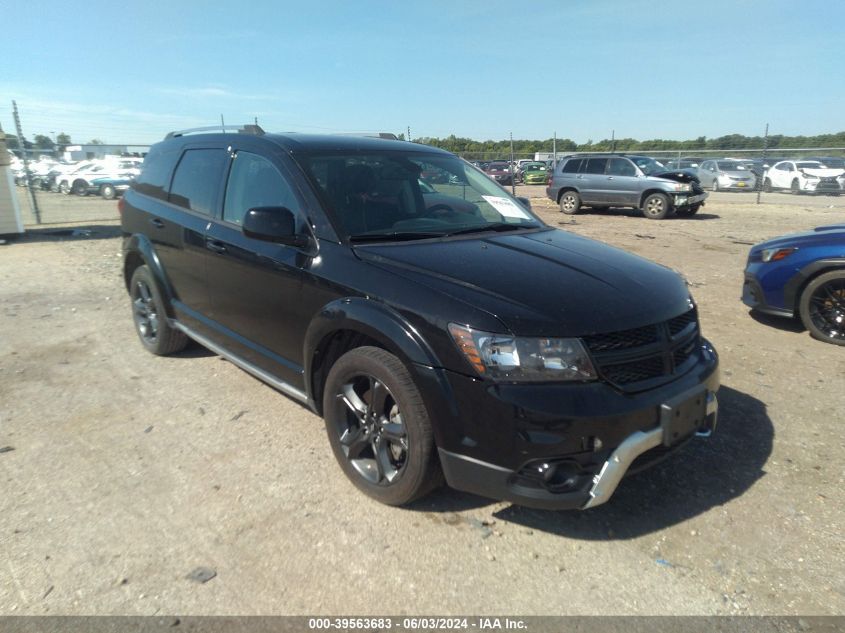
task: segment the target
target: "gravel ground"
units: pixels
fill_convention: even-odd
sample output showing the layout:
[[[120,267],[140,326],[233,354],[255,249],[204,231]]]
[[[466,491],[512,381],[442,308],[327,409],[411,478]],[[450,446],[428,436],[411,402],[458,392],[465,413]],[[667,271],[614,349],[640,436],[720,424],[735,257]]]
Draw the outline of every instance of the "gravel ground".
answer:
[[[654,222],[623,211],[563,216],[543,197],[542,187],[525,188],[542,218],[556,227],[606,241],[677,269],[688,278],[699,303],[703,329],[722,355],[720,429],[710,440],[697,441],[663,464],[626,480],[609,504],[586,512],[542,512],[444,489],[409,509],[388,509],[362,496],[345,480],[333,459],[320,418],[197,345],[170,359],[148,355],[136,340],[120,275],[119,232],[113,221],[97,222],[114,203],[68,199],[87,224],[36,230],[0,248],[0,546],[0,614],[451,614],[843,614],[845,605],[843,469],[837,458],[845,442],[845,350],[813,340],[793,322],[752,317],[739,301],[744,260],[750,244],[775,235],[841,221],[845,207],[840,199],[780,196],[784,203],[753,204],[753,194],[715,194],[697,217]]]

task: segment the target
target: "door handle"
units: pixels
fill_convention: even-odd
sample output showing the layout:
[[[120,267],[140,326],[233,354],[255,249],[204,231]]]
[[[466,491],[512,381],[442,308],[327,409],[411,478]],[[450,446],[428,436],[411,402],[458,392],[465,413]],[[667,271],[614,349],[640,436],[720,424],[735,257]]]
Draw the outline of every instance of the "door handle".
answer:
[[[164,228],[165,224],[163,221],[157,218],[152,218],[151,220],[150,218],[150,223],[157,228]]]
[[[226,247],[221,243],[215,240],[206,240],[206,248],[211,251],[220,254],[226,253],[227,251]]]
[[[612,180],[615,178],[612,176],[608,176],[607,178],[608,180]]]

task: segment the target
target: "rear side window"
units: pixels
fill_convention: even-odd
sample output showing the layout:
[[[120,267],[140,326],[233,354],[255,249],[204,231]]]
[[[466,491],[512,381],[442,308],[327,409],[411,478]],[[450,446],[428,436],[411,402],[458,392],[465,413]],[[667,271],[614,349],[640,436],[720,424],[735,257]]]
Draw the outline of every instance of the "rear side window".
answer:
[[[584,173],[593,174],[604,174],[607,162],[607,158],[589,158],[586,162]]]
[[[229,158],[228,153],[222,149],[193,149],[185,151],[176,169],[168,198],[169,202],[193,211],[209,215],[213,214],[215,201],[219,188],[221,176]]]
[[[147,155],[143,163],[140,175],[135,180],[133,188],[140,193],[162,200],[167,200],[167,189],[173,168],[179,156],[179,151],[164,151],[154,146]]]
[[[583,159],[569,159],[564,165],[561,171],[563,173],[578,173],[583,162]]]

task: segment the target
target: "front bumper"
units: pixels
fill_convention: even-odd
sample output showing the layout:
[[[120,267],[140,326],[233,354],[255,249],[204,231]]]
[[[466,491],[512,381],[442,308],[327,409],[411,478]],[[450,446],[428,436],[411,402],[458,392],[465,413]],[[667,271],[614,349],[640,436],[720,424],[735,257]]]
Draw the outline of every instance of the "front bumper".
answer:
[[[636,394],[622,393],[602,382],[561,385],[494,385],[465,377],[450,376],[459,411],[466,411],[471,420],[461,426],[458,437],[438,438],[440,460],[448,484],[454,488],[531,507],[550,509],[582,509],[606,503],[624,476],[662,459],[698,434],[709,435],[716,427],[718,403],[715,395],[719,388],[718,359],[710,344],[702,339],[701,359],[686,375],[658,388]]]
[[[762,287],[754,274],[746,271],[744,281],[742,295],[742,302],[747,306],[756,311],[777,316],[788,317],[793,317],[794,313],[790,310],[783,307],[772,305],[767,299]]]
[[[673,203],[675,208],[682,208],[697,204],[704,204],[704,202],[708,196],[706,192],[698,194],[694,194],[687,192],[677,192],[673,194]]]

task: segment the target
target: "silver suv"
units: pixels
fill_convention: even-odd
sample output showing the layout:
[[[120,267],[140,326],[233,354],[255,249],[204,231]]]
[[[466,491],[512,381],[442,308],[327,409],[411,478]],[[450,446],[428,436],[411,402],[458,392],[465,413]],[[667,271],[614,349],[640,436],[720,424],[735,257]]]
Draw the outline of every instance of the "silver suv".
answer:
[[[558,203],[562,212],[566,214],[578,213],[583,204],[597,210],[611,207],[627,207],[640,209],[648,219],[662,219],[674,213],[680,216],[692,216],[702,207],[707,196],[696,178],[688,173],[673,171],[648,156],[617,154],[582,154],[559,159],[547,189],[548,197]]]

